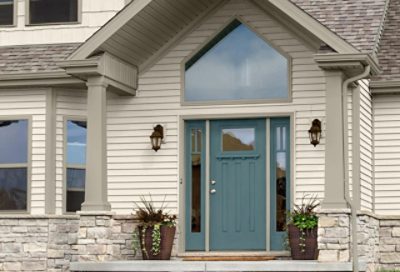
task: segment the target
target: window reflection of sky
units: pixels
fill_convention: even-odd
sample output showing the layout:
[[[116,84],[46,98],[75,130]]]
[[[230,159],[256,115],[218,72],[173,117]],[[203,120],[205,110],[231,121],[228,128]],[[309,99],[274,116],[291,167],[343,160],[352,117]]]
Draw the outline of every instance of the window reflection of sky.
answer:
[[[229,129],[223,129],[223,134],[228,134],[239,140],[243,143],[247,145],[251,145],[254,146],[255,142],[255,129],[253,128],[233,128]]]
[[[28,120],[19,120],[5,125],[5,121],[0,127],[0,163],[3,164],[27,163],[27,158],[28,146],[27,148],[28,137],[27,133],[28,127]]]
[[[240,25],[212,48],[187,70],[185,76],[185,97],[186,101],[229,100],[252,99],[275,99],[288,97],[288,63],[286,58],[281,55],[253,32],[244,25]]]
[[[72,121],[68,121],[67,124],[67,163],[72,164],[85,164],[86,160],[86,128],[79,126]]]

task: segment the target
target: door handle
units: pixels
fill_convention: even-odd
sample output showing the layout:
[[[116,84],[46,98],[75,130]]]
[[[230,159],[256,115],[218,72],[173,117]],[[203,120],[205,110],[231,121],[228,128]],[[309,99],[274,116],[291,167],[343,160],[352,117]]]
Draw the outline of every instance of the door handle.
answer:
[[[211,185],[215,185],[216,183],[216,181],[214,180],[212,180],[210,181]]]
[[[210,194],[215,194],[216,193],[216,189],[211,189],[210,192]]]

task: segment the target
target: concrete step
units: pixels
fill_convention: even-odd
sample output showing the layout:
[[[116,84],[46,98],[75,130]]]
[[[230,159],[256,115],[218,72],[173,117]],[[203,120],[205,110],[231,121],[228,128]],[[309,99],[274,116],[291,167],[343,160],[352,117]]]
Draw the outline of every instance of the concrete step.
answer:
[[[317,271],[324,272],[322,271],[338,272],[353,271],[351,262],[340,263],[336,262],[330,263],[323,263],[316,261],[302,261],[286,260],[264,261],[192,261],[194,262],[176,260],[166,261],[145,261],[139,260],[137,261],[128,261],[96,262],[79,262],[71,263],[70,271],[97,271],[106,272],[110,271],[127,272],[214,272],[287,272],[306,271],[310,272]],[[365,265],[360,265],[360,271],[365,271]]]

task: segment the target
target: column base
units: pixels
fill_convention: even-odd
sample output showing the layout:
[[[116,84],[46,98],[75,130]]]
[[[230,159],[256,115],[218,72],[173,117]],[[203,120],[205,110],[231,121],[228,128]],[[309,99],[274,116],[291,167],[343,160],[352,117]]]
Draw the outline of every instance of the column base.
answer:
[[[84,202],[82,205],[82,211],[111,211],[111,205],[107,202],[104,203],[104,202],[97,203],[93,202]]]
[[[327,200],[323,200],[321,203],[321,208],[322,210],[343,209],[348,209],[349,207],[346,201],[345,200],[333,201]]]

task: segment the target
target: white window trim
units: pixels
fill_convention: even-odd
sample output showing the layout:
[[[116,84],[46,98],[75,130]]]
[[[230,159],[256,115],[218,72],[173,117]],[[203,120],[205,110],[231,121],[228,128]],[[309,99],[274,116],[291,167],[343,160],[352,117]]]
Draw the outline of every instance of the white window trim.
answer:
[[[67,127],[68,121],[78,121],[87,122],[87,121],[86,117],[78,116],[64,116],[63,127],[63,185],[62,206],[62,210],[63,214],[77,214],[74,212],[68,212],[67,209],[67,193],[68,189],[67,182],[67,169],[85,169],[86,171],[86,164],[68,164],[67,161],[68,140],[67,138],[68,134]],[[85,189],[83,189],[84,193]]]
[[[17,23],[18,17],[17,15],[18,11],[17,4],[18,6],[18,0],[13,0],[13,23],[9,25],[0,25],[0,28],[7,28],[16,27],[18,22]]]
[[[32,117],[24,115],[15,115],[11,116],[0,116],[0,121],[17,120],[26,120],[27,122],[27,163],[4,164],[0,164],[0,169],[7,168],[27,168],[27,177],[26,200],[26,210],[0,210],[0,214],[30,214],[31,210],[31,190],[32,168]]]
[[[39,26],[45,26],[64,25],[74,25],[81,24],[82,22],[82,0],[77,0],[77,21],[73,22],[64,22],[44,23],[30,23],[30,0],[25,0],[25,25],[30,27]]]

